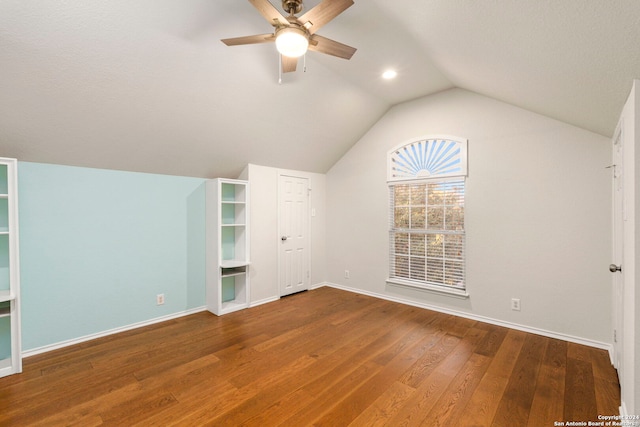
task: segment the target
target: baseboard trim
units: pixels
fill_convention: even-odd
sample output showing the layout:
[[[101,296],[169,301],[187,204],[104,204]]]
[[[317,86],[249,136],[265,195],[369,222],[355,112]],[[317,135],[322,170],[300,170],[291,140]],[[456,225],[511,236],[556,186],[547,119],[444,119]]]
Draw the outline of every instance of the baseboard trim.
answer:
[[[630,414],[628,413],[626,405],[624,401],[621,401],[621,405],[619,408],[621,420],[630,420]],[[638,425],[636,424],[627,424],[630,425]]]
[[[25,358],[39,354],[59,349],[103,337],[154,324],[193,314],[200,312],[205,311],[207,307],[204,306],[164,316],[120,327],[111,329],[97,333],[88,335],[32,349],[28,350],[22,352],[22,357]]]
[[[309,287],[309,290],[312,290],[320,288],[326,286],[330,286],[332,285],[328,282],[321,282],[314,284]]]
[[[597,348],[607,350],[611,356],[613,352],[613,345],[605,343],[582,338],[500,320],[465,312],[400,298],[327,282],[321,282],[310,286],[309,290],[317,289],[325,286],[382,299],[403,304],[431,310],[513,329]],[[21,352],[24,359],[25,358],[110,335],[146,326],[205,311],[207,307],[203,306],[192,309],[116,328],[40,347]],[[252,307],[276,301],[281,298],[276,296],[267,298],[251,303]],[[623,405],[621,412],[625,409]]]
[[[606,350],[607,350],[611,356],[614,347],[610,344],[555,332],[487,317],[434,305],[391,296],[349,287],[332,283],[325,282],[324,286],[327,286],[351,292],[358,293],[390,301],[426,309],[491,324],[534,334],[556,339]]]
[[[274,297],[271,297],[256,301],[252,302],[251,302],[249,307],[254,307],[272,302],[274,302],[280,299],[279,295]]]

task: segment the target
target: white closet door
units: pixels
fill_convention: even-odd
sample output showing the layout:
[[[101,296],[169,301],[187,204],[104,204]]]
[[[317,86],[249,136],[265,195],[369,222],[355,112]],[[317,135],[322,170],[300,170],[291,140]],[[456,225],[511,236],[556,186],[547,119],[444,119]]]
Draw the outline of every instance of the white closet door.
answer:
[[[279,180],[279,280],[280,297],[308,289],[310,281],[309,218],[309,190],[307,178],[280,175]]]

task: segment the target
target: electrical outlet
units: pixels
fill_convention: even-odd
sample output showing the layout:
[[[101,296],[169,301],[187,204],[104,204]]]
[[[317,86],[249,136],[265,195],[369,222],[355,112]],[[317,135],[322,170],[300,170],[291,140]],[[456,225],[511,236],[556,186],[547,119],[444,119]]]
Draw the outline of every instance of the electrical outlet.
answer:
[[[165,302],[165,298],[164,294],[158,294],[156,297],[156,301],[157,305],[163,305]]]
[[[350,274],[349,270],[345,270],[344,274],[344,278],[346,279],[350,279]]]
[[[520,311],[521,309],[520,299],[516,298],[512,298],[511,301],[511,309],[514,311]]]

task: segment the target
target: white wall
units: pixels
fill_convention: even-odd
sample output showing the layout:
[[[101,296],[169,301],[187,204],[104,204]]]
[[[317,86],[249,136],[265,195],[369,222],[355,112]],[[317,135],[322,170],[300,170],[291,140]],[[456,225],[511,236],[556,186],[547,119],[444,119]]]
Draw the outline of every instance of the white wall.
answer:
[[[327,173],[327,253],[327,280],[337,285],[410,302],[532,328],[605,346],[611,342],[611,280],[607,269],[610,259],[611,204],[610,161],[610,142],[607,138],[459,88],[437,94],[395,106]],[[388,265],[388,191],[386,181],[386,158],[388,150],[411,139],[432,134],[446,134],[467,138],[469,142],[469,170],[466,199],[467,263],[467,287],[470,297],[466,299],[387,285]],[[521,312],[510,311],[510,299],[521,298]],[[350,270],[350,279],[344,279],[344,269]]]
[[[279,246],[278,225],[278,178],[280,173],[295,176],[308,178],[312,189],[311,194],[310,207],[315,209],[316,216],[311,218],[311,287],[325,282],[326,261],[325,254],[325,222],[326,218],[325,199],[326,195],[325,180],[325,175],[314,173],[286,170],[249,164],[242,175],[242,179],[248,179],[250,183],[251,199],[251,243],[251,304],[261,303],[279,298],[278,279],[278,250]]]

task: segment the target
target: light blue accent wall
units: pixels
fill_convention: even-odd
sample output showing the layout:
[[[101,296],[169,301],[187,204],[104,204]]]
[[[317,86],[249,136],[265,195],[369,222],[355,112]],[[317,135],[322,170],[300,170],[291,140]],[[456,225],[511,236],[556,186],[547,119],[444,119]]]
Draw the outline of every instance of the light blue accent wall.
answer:
[[[9,236],[5,234],[0,236],[0,291],[8,291],[10,288],[10,281],[9,258],[10,257],[9,250]]]
[[[110,330],[203,306],[205,302],[205,235],[205,196],[203,179],[21,162],[18,167],[23,351]],[[156,306],[156,294],[165,294],[165,305]]]
[[[8,170],[7,165],[0,165],[0,194],[7,194],[8,192],[8,181],[7,172]]]
[[[222,302],[232,301],[236,298],[235,293],[235,276],[227,277],[222,278],[221,290],[222,298]]]
[[[11,357],[11,351],[12,353],[11,344],[11,322],[9,317],[0,317],[0,360],[7,359]],[[2,302],[4,303],[0,303],[0,307],[5,307],[9,304],[6,302]]]

